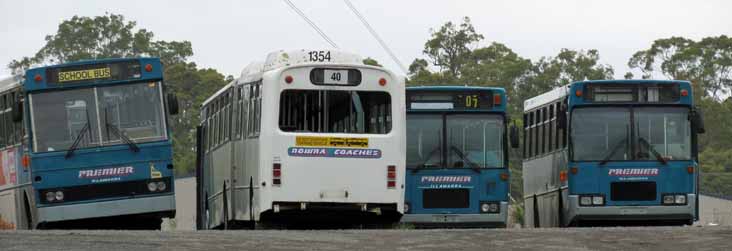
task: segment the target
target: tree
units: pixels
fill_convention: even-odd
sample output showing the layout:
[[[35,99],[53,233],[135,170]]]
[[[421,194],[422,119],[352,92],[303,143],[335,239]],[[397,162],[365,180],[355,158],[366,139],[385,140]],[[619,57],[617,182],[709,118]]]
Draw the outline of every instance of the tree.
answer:
[[[729,94],[732,87],[732,38],[723,35],[718,37],[707,37],[698,42],[681,37],[674,37],[655,40],[650,48],[636,52],[629,60],[628,66],[643,71],[643,78],[651,78],[654,73],[659,73],[669,79],[690,80],[694,85],[696,98],[709,97],[719,100]]]
[[[467,61],[471,50],[469,46],[478,42],[484,38],[483,35],[476,33],[476,32],[468,17],[464,17],[463,23],[457,26],[451,22],[447,22],[438,31],[430,30],[431,38],[425,43],[423,52],[431,60],[433,65],[439,67],[441,72],[444,71],[452,77],[459,77],[461,68]]]
[[[381,67],[383,66],[379,64],[377,60],[376,60],[372,58],[368,57],[364,59],[363,62],[365,65],[369,65],[374,66]]]
[[[154,33],[145,29],[135,30],[136,23],[132,21],[126,21],[122,15],[109,14],[104,16],[90,17],[81,17],[75,16],[68,20],[62,21],[56,34],[45,36],[46,43],[34,56],[12,61],[9,65],[12,70],[25,69],[32,65],[45,63],[55,64],[86,59],[131,57],[151,56],[160,58],[164,65],[164,76],[167,92],[171,92],[178,96],[179,104],[179,115],[170,118],[170,125],[173,134],[174,152],[174,165],[179,176],[193,173],[195,160],[195,127],[198,123],[199,111],[200,104],[210,95],[234,78],[230,76],[226,78],[214,69],[198,69],[194,63],[187,62],[188,57],[193,55],[192,44],[187,41],[153,41]]]
[[[160,57],[163,63],[167,65],[183,62],[193,54],[191,43],[187,41],[170,41],[153,41],[154,33],[145,29],[135,30],[136,22],[132,21],[126,21],[122,15],[108,14],[104,16],[88,17],[75,16],[60,23],[56,34],[45,36],[46,44],[33,56],[11,61],[8,66],[11,70],[26,69],[36,64],[55,64],[90,59],[151,56]]]

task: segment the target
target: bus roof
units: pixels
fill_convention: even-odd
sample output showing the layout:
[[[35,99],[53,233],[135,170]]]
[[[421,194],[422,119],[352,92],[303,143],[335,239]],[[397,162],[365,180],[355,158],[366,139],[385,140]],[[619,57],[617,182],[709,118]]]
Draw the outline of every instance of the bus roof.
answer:
[[[93,59],[87,59],[76,61],[59,64],[36,67],[28,69],[27,71],[49,68],[55,68],[73,66],[80,65],[84,65],[94,63],[108,63],[126,61],[133,59],[138,60],[159,60],[159,58],[153,57],[133,57],[129,58],[115,58]]]
[[[550,91],[528,99],[524,101],[524,111],[528,111],[545,104],[567,96],[567,94],[571,86],[570,84],[558,87]]]
[[[690,84],[690,82],[685,80],[663,80],[643,79],[623,79],[619,80],[594,80],[578,81],[571,84],[647,84],[658,83],[662,84],[681,83],[685,83]]]
[[[452,91],[473,90],[489,90],[498,92],[505,93],[505,89],[500,87],[496,87],[474,86],[469,86],[419,86],[407,87],[406,90],[409,91],[435,90],[438,91]]]
[[[289,51],[279,50],[268,54],[263,66],[262,71],[268,71],[288,66],[316,63],[335,64],[354,64],[363,65],[363,61],[362,57],[356,54],[339,50],[311,50],[302,49],[298,50]],[[312,60],[313,57],[318,58],[324,58],[321,60]],[[325,61],[326,57],[329,61]]]
[[[4,92],[8,90],[16,87],[21,85],[22,80],[22,76],[16,75],[1,79],[0,80],[0,93]]]

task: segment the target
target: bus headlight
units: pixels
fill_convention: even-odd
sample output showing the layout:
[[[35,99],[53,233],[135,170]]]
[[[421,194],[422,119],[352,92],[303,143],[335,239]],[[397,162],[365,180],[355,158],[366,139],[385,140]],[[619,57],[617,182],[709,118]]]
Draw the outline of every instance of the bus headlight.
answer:
[[[164,191],[167,187],[166,183],[164,181],[161,181],[157,182],[157,187],[158,191]]]
[[[604,197],[601,195],[597,195],[592,197],[592,204],[596,206],[599,206],[604,205]]]
[[[591,206],[592,204],[592,197],[590,196],[581,195],[580,198],[580,205],[583,206]]]
[[[55,199],[56,201],[60,201],[64,200],[64,193],[61,191],[57,191],[55,194]]]
[[[662,204],[665,205],[686,205],[687,203],[687,196],[684,194],[666,194],[662,196]]]
[[[55,199],[55,193],[53,192],[47,192],[46,195],[46,200],[49,202],[53,202]]]
[[[151,192],[155,192],[157,188],[157,184],[154,182],[149,182],[147,185],[149,191]]]
[[[481,213],[499,213],[500,211],[500,207],[499,209],[498,203],[492,202],[481,202],[480,205],[480,209]]]
[[[680,194],[679,195],[675,195],[675,203],[681,205],[686,204],[686,195]]]

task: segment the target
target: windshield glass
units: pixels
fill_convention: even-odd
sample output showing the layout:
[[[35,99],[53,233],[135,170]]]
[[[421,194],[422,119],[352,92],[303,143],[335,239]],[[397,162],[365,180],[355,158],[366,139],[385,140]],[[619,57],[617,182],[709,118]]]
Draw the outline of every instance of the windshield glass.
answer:
[[[128,85],[123,85],[104,87],[98,88],[99,107],[102,126],[102,138],[105,144],[112,143],[119,143],[121,139],[117,132],[121,132],[134,142],[143,142],[160,140],[165,137],[163,109],[160,93],[160,84],[156,82],[150,83],[143,83]]]
[[[690,125],[688,119],[688,108],[672,107],[642,107],[638,108],[610,107],[589,107],[575,109],[572,114],[571,130],[573,158],[576,161],[653,160],[657,160],[654,151],[669,160],[687,160],[691,158],[691,138]],[[631,116],[634,122],[631,129]],[[634,132],[631,139],[631,130]]]
[[[448,165],[452,167],[458,167],[471,168],[475,167],[486,168],[500,168],[504,166],[503,139],[503,121],[500,115],[471,114],[446,115],[448,159]]]
[[[572,125],[572,143],[574,151],[574,160],[581,161],[622,160],[626,160],[630,159],[630,146],[629,142],[630,130],[630,109],[626,108],[606,107],[599,108],[581,108],[573,110]]]
[[[442,153],[442,115],[438,114],[407,114],[407,166],[412,167],[439,167],[441,163]]]
[[[134,142],[140,142],[163,139],[165,138],[163,106],[160,97],[161,88],[159,82],[126,85],[55,91],[30,94],[34,145],[34,152],[59,151],[68,150],[78,140],[78,148],[84,148],[104,145],[123,144],[119,139],[119,133],[126,135]],[[118,134],[112,133],[112,127],[118,129]]]
[[[93,89],[75,89],[70,90],[31,94],[31,100],[33,107],[32,112],[34,129],[35,151],[59,151],[66,150],[70,147],[79,136],[79,147],[99,146],[99,140],[96,107],[96,102]]]
[[[353,133],[386,134],[391,131],[391,96],[386,92],[360,91],[301,90],[288,89],[281,92],[279,115],[279,126],[282,131],[289,132],[340,133]]]
[[[653,152],[654,150],[664,158],[670,160],[687,160],[691,159],[691,136],[690,123],[688,119],[688,108],[675,108],[648,107],[634,109],[635,128],[637,139],[635,142],[638,146],[636,152],[636,158],[640,160],[657,160]]]

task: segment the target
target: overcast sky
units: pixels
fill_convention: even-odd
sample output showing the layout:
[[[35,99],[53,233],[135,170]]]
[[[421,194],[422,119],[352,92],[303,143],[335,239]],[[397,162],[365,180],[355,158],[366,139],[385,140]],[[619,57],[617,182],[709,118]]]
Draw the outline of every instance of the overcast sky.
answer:
[[[439,27],[447,21],[459,22],[464,15],[470,17],[477,31],[485,36],[482,46],[494,41],[503,43],[522,56],[535,60],[543,56],[554,56],[562,47],[578,50],[599,49],[602,63],[613,65],[617,79],[628,71],[627,60],[636,51],[649,47],[654,39],[681,36],[694,39],[732,33],[732,1],[726,0],[681,1],[675,0],[611,0],[599,1],[587,0],[545,1],[515,0],[503,1],[481,0],[422,0],[406,1],[384,0],[351,0],[354,4],[392,49],[406,67],[417,57],[424,57],[421,53],[425,42],[429,37],[429,29]],[[154,33],[158,40],[191,41],[194,49],[192,60],[200,66],[214,68],[225,74],[238,76],[242,68],[253,60],[263,61],[267,53],[278,49],[329,48],[327,43],[281,0],[245,1],[195,1],[187,0],[165,1],[56,1],[0,0],[0,77],[10,73],[6,66],[10,60],[32,55],[44,45],[44,36],[55,33],[60,22],[75,15],[86,16],[103,15],[107,12],[121,14]],[[390,69],[400,72],[397,66],[350,11],[342,0],[291,0],[343,49],[374,58]]]

